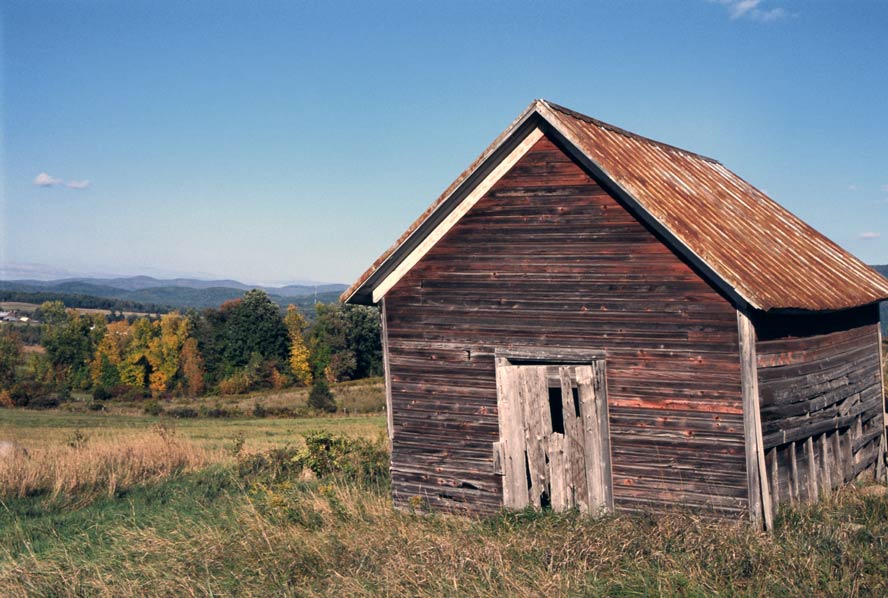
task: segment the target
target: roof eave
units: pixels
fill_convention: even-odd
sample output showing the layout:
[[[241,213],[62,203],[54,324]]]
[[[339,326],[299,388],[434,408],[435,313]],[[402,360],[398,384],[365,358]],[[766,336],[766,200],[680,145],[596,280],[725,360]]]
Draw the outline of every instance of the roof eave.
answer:
[[[698,255],[666,225],[647,209],[644,204],[622,185],[606,169],[583,150],[581,141],[573,138],[571,130],[561,119],[559,112],[567,109],[536,99],[522,113],[456,180],[452,189],[442,194],[429,210],[413,223],[406,233],[379,258],[339,299],[345,303],[374,305],[374,291],[398,266],[403,260],[479,183],[533,128],[539,127],[575,159],[606,190],[619,200],[639,219],[656,233],[741,311],[754,310],[771,313],[820,313],[846,310],[884,300],[888,297],[875,297],[870,301],[825,307],[771,305],[746,289],[736,287],[709,265],[704,256]],[[701,158],[714,162],[711,158]]]

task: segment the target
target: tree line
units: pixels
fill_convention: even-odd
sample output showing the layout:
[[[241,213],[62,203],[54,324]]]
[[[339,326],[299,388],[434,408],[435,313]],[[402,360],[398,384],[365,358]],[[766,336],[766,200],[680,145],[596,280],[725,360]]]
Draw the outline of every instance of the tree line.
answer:
[[[58,301],[70,308],[101,309],[150,313],[164,313],[170,310],[165,306],[121,299],[106,298],[82,294],[41,291],[29,292],[0,289],[0,302],[18,302],[40,304],[47,302]]]
[[[42,352],[24,352],[22,340],[10,326],[0,334],[0,405],[36,405],[45,400],[64,400],[73,390],[92,391],[94,398],[195,397],[207,394],[236,394],[264,388],[311,386],[315,408],[335,409],[327,384],[334,382],[381,375],[380,316],[376,308],[335,304],[316,304],[314,318],[310,323],[293,304],[283,312],[263,290],[253,290],[216,308],[167,313],[157,318],[114,319],[98,314],[81,314],[58,301],[44,302],[40,307]]]

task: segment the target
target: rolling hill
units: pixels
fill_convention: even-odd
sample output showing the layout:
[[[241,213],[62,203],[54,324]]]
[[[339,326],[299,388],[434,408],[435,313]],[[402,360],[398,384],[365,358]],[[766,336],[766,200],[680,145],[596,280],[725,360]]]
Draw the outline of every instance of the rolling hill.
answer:
[[[311,311],[315,302],[327,303],[336,301],[346,286],[341,284],[307,285],[290,285],[282,287],[251,286],[234,280],[160,279],[144,276],[105,279],[89,278],[72,278],[49,281],[27,280],[0,281],[0,291],[46,295],[89,296],[178,309],[217,307],[225,302],[242,296],[244,292],[253,288],[259,288],[267,292],[272,300],[283,306],[293,304]]]

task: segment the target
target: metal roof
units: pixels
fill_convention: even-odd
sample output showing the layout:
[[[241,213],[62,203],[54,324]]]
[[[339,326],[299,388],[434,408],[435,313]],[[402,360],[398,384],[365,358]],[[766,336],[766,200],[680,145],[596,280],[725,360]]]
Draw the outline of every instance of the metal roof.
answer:
[[[870,268],[713,159],[646,138],[543,100],[537,100],[486,150],[342,296],[343,300],[366,303],[372,289],[450,209],[482,170],[489,169],[503,151],[534,124],[561,142],[598,182],[625,202],[633,211],[662,234],[673,247],[691,261],[741,307],[744,303],[761,310],[839,310],[888,299],[888,281]]]

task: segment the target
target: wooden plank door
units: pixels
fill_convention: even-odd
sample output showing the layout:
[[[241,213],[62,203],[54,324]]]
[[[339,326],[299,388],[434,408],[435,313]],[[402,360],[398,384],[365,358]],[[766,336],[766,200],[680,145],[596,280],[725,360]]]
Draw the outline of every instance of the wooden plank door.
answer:
[[[583,512],[597,513],[612,509],[610,481],[610,458],[603,362],[586,365],[513,365],[500,357],[496,367],[500,439],[495,448],[497,471],[503,478],[504,506],[519,509],[531,505],[536,508],[550,507],[557,512],[576,508]]]

